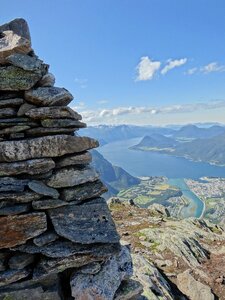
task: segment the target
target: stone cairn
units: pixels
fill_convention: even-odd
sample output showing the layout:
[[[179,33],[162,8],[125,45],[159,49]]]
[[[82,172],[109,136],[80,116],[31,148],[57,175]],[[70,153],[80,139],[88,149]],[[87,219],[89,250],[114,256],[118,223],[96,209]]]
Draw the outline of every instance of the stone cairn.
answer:
[[[0,26],[0,300],[23,299],[42,300],[73,299],[92,300],[129,299],[129,296],[120,296],[125,284],[130,284],[129,278],[132,274],[132,264],[128,248],[120,245],[118,235],[107,205],[104,199],[100,197],[106,190],[95,170],[90,167],[91,155],[87,150],[99,146],[97,141],[87,137],[79,137],[76,133],[79,128],[85,127],[80,115],[67,106],[74,97],[64,88],[54,87],[55,78],[48,70],[49,66],[39,59],[32,49],[28,25],[24,19],[16,19],[11,22]]]

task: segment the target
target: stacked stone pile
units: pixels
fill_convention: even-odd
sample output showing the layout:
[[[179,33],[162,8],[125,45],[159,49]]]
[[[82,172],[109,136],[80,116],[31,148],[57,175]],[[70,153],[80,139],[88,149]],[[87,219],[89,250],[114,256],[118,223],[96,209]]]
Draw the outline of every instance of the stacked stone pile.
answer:
[[[73,96],[64,88],[54,87],[54,76],[47,71],[49,67],[35,55],[31,47],[31,40],[27,23],[22,19],[17,19],[0,27],[0,299],[99,299],[109,300],[122,295],[118,289],[122,281],[126,286],[126,281],[132,274],[132,266],[128,248],[119,246],[119,238],[105,200],[99,196],[106,191],[95,170],[90,167],[91,156],[88,150],[99,146],[97,141],[87,137],[79,137],[75,132],[80,128],[85,127],[80,115],[67,106],[73,100]]]

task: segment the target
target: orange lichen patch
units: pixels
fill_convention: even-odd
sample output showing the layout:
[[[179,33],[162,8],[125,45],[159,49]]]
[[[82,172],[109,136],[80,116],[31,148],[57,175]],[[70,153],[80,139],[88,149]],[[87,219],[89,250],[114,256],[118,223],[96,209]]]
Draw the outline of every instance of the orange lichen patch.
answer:
[[[0,217],[0,249],[5,248],[10,248],[24,243],[28,240],[44,232],[47,228],[47,224],[46,217],[45,213],[31,213],[31,214],[11,216],[4,217]]]

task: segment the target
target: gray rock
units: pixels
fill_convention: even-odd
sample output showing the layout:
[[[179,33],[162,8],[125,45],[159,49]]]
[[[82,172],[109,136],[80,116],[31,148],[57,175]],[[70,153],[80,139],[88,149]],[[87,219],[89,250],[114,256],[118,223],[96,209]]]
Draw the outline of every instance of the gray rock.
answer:
[[[17,107],[23,104],[24,100],[20,98],[16,98],[12,99],[0,100],[0,108],[13,107]]]
[[[47,73],[47,74],[43,76],[41,80],[38,82],[38,86],[43,87],[50,87],[54,86],[55,82],[55,76],[53,74],[49,73]]]
[[[170,217],[170,214],[167,208],[164,206],[160,204],[156,203],[153,204],[148,207],[148,209],[152,214],[161,216]]]
[[[212,292],[210,287],[204,284],[199,281],[195,280],[195,278],[191,275],[191,271],[190,270],[186,270],[186,271],[177,275],[177,285],[181,292],[189,298],[187,299],[193,300],[197,300],[195,299],[202,300],[213,300],[216,298],[215,297]]]
[[[38,127],[36,128],[29,129],[26,131],[26,135],[29,136],[33,137],[38,136],[54,135],[61,134],[68,134],[73,135],[77,128],[48,128]]]
[[[34,287],[18,290],[14,290],[16,291],[11,290],[0,293],[0,300],[12,300],[10,299],[17,300],[31,300],[29,299],[36,300],[60,300],[62,299],[59,291],[59,285],[46,289],[46,287],[38,286],[35,285]],[[31,297],[32,294],[32,299]]]
[[[115,225],[112,219],[111,215],[109,211],[106,203],[104,199],[99,198],[95,201],[91,201],[80,206],[74,205],[49,210],[49,215],[55,230],[59,235],[75,243],[89,244],[98,243],[118,243],[119,237],[116,231]]]
[[[0,192],[9,192],[14,191],[19,192],[23,192],[26,185],[28,185],[29,180],[22,180],[10,177],[4,177],[0,178]]]
[[[37,200],[32,202],[32,206],[34,210],[45,210],[60,207],[67,205],[68,205],[68,202],[63,201],[58,199],[40,199],[42,200]]]
[[[118,252],[119,246],[118,244],[113,245],[109,244],[110,245],[99,245],[99,247],[97,247],[98,251],[98,253],[96,250],[96,254],[76,254],[68,257],[56,258],[52,258],[42,257],[36,268],[34,269],[33,278],[35,280],[40,280],[51,274],[56,274],[54,273],[62,272],[67,269],[70,268],[78,268],[96,261],[104,261],[108,258],[112,256],[114,254]],[[92,248],[95,249],[95,247]]]
[[[28,183],[29,188],[33,191],[41,195],[52,197],[52,198],[57,199],[59,196],[59,194],[57,190],[53,188],[47,186],[41,181],[32,181]]]
[[[3,162],[17,161],[31,159],[35,158],[52,157],[62,156],[66,154],[81,152],[98,146],[98,142],[96,140],[85,137],[80,137],[64,135],[56,135],[54,136],[48,136],[30,139],[18,141],[8,141],[0,142],[0,161]]]
[[[10,258],[8,263],[10,268],[13,269],[19,270],[23,269],[34,262],[34,255],[25,253],[19,253],[17,254],[16,254]]]
[[[36,57],[32,57],[28,55],[17,53],[16,53],[7,57],[6,60],[9,64],[13,65],[27,71],[31,71],[40,75],[43,76],[47,73],[48,69],[48,65],[44,64],[43,61],[42,61]]]
[[[8,30],[12,31],[19,36],[23,38],[29,40],[27,41],[31,41],[31,39],[28,25],[26,21],[24,19],[20,18],[17,18],[7,23],[0,26],[0,32],[6,31]]]
[[[18,281],[27,277],[30,275],[30,271],[26,269],[22,269],[24,270],[10,270],[4,271],[0,273],[0,287],[6,286],[14,282]]]
[[[0,206],[3,200],[7,201],[7,205],[9,205],[11,203],[27,203],[36,200],[40,199],[43,196],[38,194],[37,193],[25,191],[20,193],[21,192],[12,193],[14,192],[6,193],[0,193]]]
[[[51,158],[46,159],[42,158],[44,159],[36,159],[23,161],[19,162],[5,163],[0,163],[0,176],[6,176],[24,174],[24,173],[32,175],[37,174],[45,173],[51,170],[55,167],[55,163]]]
[[[72,292],[72,296],[77,300],[88,299],[113,300],[116,292],[120,285],[122,281],[129,278],[132,274],[132,263],[129,251],[126,247],[122,247],[120,254],[112,257],[102,266],[101,271],[94,275],[88,274],[84,274],[76,272],[72,275],[70,283]]]
[[[74,111],[69,107],[65,106],[53,106],[51,107],[46,107],[36,108],[32,109],[27,112],[26,111],[26,116],[27,116],[33,119],[56,119],[67,118],[77,120],[81,120],[81,115]]]
[[[33,242],[36,246],[41,247],[46,245],[57,240],[60,237],[53,231],[48,231],[33,239]]]
[[[30,121],[29,118],[22,118],[16,117],[18,118],[10,118],[4,119],[0,119],[0,128],[4,128],[12,126],[25,126],[23,125],[27,126],[34,127],[38,126],[38,123],[33,121]]]
[[[30,205],[28,204],[21,204],[19,205],[8,206],[1,208],[0,209],[0,216],[15,215],[16,215],[27,212],[30,210]]]
[[[14,248],[15,251],[19,251],[32,254],[42,254],[50,258],[62,258],[71,256],[76,254],[77,255],[85,255],[89,254],[96,255],[103,255],[107,253],[112,250],[111,254],[116,252],[118,249],[118,244],[112,245],[108,245],[100,244],[90,245],[76,244],[66,240],[57,240],[43,246],[35,246],[34,244],[30,243]]]
[[[88,152],[83,152],[85,153],[80,153],[76,154],[68,155],[64,157],[57,159],[55,168],[60,168],[68,166],[81,165],[89,164],[91,162],[92,158],[90,153]]]
[[[67,105],[73,100],[73,96],[65,89],[64,88],[52,87],[38,87],[40,88],[30,90],[30,91],[25,92],[25,100],[33,104],[41,106],[63,106]]]
[[[70,119],[44,119],[46,120],[42,120],[41,123],[43,127],[47,127],[54,128],[54,127],[59,128],[63,127],[66,128],[70,127],[73,128],[85,128],[86,126],[86,124],[82,122],[76,120]]]
[[[2,217],[0,219],[0,249],[13,247],[25,243],[27,240],[35,237],[46,231],[47,227],[47,222],[45,213],[30,213],[30,214]]]
[[[101,181],[98,180],[93,182],[88,182],[84,184],[69,188],[65,188],[61,190],[60,195],[61,199],[67,201],[73,201],[79,203],[87,199],[98,197],[102,194],[107,191],[107,189]]]
[[[81,268],[80,271],[83,274],[89,274],[93,275],[98,273],[101,269],[101,264],[97,262],[92,262],[94,263],[91,263]]]
[[[0,67],[0,90],[13,91],[17,91],[28,90],[30,89],[40,80],[41,76],[40,74],[29,71],[26,71],[20,68],[11,65],[9,66]]]
[[[140,298],[136,298],[143,292],[143,288],[141,284],[139,282],[132,279],[129,279],[129,280],[122,282],[121,286],[120,286],[115,295],[114,300],[129,300],[134,299],[136,300]],[[146,298],[145,298],[146,300],[148,299]]]
[[[23,38],[17,34],[10,30],[6,30],[4,31],[0,31],[1,32],[0,45],[0,64],[6,64],[7,62],[6,58],[10,55],[14,53],[28,53],[31,49],[31,45],[29,40]]]
[[[17,116],[22,117],[20,116],[24,116],[26,112],[27,112],[31,109],[35,108],[37,106],[28,103],[26,102],[22,104],[19,109],[17,113]]]
[[[86,182],[91,182],[96,181],[99,177],[98,173],[92,168],[91,167],[87,167],[80,169],[73,167],[69,168],[65,168],[57,170],[55,172],[47,181],[48,186],[56,188],[69,187],[75,186]]]
[[[0,108],[0,118],[11,117],[15,116],[17,114],[17,110],[13,108]]]
[[[0,130],[0,135],[11,134],[20,133],[30,128],[30,126],[22,125],[15,125],[17,126],[7,127],[9,128],[4,128]]]

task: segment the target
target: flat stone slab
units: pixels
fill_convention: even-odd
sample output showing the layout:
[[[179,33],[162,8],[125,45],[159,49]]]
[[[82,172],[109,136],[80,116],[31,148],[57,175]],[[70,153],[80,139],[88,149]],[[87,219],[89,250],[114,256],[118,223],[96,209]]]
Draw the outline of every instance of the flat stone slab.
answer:
[[[14,191],[19,192],[23,192],[25,188],[28,184],[29,180],[15,179],[17,178],[9,177],[3,177],[1,178],[0,179],[0,192],[9,192]]]
[[[119,244],[113,244],[115,245],[108,244],[110,245],[94,245],[97,247],[98,251],[94,254],[77,254],[69,256],[70,257],[54,258],[42,257],[36,268],[34,269],[33,278],[35,281],[36,279],[40,280],[51,274],[62,272],[67,269],[70,268],[78,268],[84,266],[93,262],[105,260],[110,257],[114,254],[119,252],[120,246]]]
[[[69,188],[65,188],[61,190],[60,195],[61,199],[67,201],[71,201],[79,203],[87,199],[98,197],[102,194],[108,191],[107,190],[106,186],[100,181],[98,180],[93,182],[88,182],[84,184]]]
[[[18,118],[12,118],[0,119],[0,128],[4,128],[12,126],[29,126],[33,127],[38,126],[38,123],[34,121],[30,121],[30,119],[28,118],[16,117]]]
[[[81,137],[65,135],[56,135],[54,136],[47,136],[30,139],[25,140],[11,141],[6,141],[0,142],[0,162],[6,162],[26,160],[35,158],[52,157],[62,156],[68,154],[84,151],[98,146],[98,142],[96,140],[86,137]]]
[[[32,202],[32,206],[34,210],[45,210],[60,207],[67,205],[68,205],[68,202],[63,201],[58,199],[40,199],[42,200],[37,200]]]
[[[11,65],[9,66],[0,67],[0,90],[13,91],[17,91],[28,90],[30,89],[41,79],[42,75],[40,74],[29,71],[24,70],[20,68]]]
[[[16,116],[17,112],[17,110],[13,108],[0,108],[0,118],[4,118]]]
[[[50,258],[59,258],[68,257],[76,254],[79,255],[85,255],[89,254],[96,255],[106,255],[111,249],[111,253],[115,253],[115,251],[119,249],[119,244],[110,244],[104,245],[106,244],[85,245],[72,243],[71,241],[63,240],[56,240],[46,245],[40,246],[33,245],[31,242],[21,246],[19,246],[11,250],[17,251],[21,251],[30,254],[41,254]]]
[[[21,133],[22,132],[28,129],[30,129],[30,126],[22,125],[15,125],[17,126],[7,127],[9,128],[4,128],[0,130],[0,135],[11,134]]]
[[[58,168],[67,167],[65,166],[82,165],[88,164],[91,162],[92,158],[90,153],[88,152],[84,152],[84,153],[68,155],[64,157],[57,159],[55,163],[56,163],[55,167]]]
[[[43,196],[41,195],[31,191],[27,191],[23,192],[14,192],[4,193],[0,193],[0,206],[2,202],[6,202],[8,203],[7,205],[11,203],[27,203],[36,200],[40,199]]]
[[[35,56],[31,56],[23,54],[18,53],[14,53],[6,58],[6,61],[10,64],[23,69],[23,70],[30,71],[40,74],[42,76],[43,76],[47,73],[48,69],[48,65],[44,64],[42,60],[39,59]]]
[[[77,128],[51,128],[35,127],[37,128],[33,128],[26,130],[26,135],[29,136],[33,137],[38,136],[55,135],[64,134],[68,134],[73,135],[73,134],[75,130],[76,132]]]
[[[65,106],[55,106],[57,107],[51,106],[53,107],[47,107],[35,108],[31,109],[27,112],[24,114],[27,116],[34,119],[56,119],[67,118],[76,120],[80,120],[82,119],[81,115],[76,112],[69,107]]]
[[[47,186],[41,181],[33,180],[28,183],[29,188],[33,191],[41,195],[46,196],[53,197],[51,198],[57,199],[59,196],[59,192],[55,189]]]
[[[0,100],[0,108],[13,107],[17,107],[23,104],[24,100],[21,98],[11,98],[13,99]]]
[[[47,74],[43,76],[41,80],[38,82],[38,86],[43,87],[50,87],[54,86],[55,82],[55,76],[51,73],[47,73]]]
[[[0,209],[0,216],[15,215],[16,215],[27,212],[30,210],[30,205],[28,204],[17,204],[19,205],[8,206],[1,208]]]
[[[29,276],[31,272],[26,269],[22,269],[24,270],[9,270],[1,272],[0,273],[0,287],[6,286],[12,283],[20,280],[25,278]]]
[[[30,91],[25,92],[25,100],[33,104],[40,106],[65,106],[69,104],[73,99],[73,97],[70,92],[63,88],[55,87],[38,87],[40,88],[30,90]]]
[[[65,168],[56,170],[54,173],[46,182],[48,186],[56,188],[69,187],[75,186],[83,183],[88,182],[96,181],[99,177],[98,173],[92,168],[91,167],[87,167],[80,169],[73,167],[69,168]]]
[[[45,119],[41,121],[42,126],[47,128],[50,127],[55,128],[53,127],[60,128],[62,127],[67,128],[71,127],[78,128],[85,128],[86,126],[86,124],[82,122],[76,120],[70,119]]]
[[[19,162],[5,163],[0,163],[0,176],[12,176],[26,173],[27,174],[32,175],[36,174],[45,173],[51,170],[55,167],[55,164],[53,160],[49,158],[50,159],[46,159],[42,158],[44,159],[36,159],[23,161]]]
[[[74,205],[53,209],[48,211],[49,215],[55,230],[57,234],[75,243],[89,244],[98,243],[118,243],[119,237],[116,231],[115,225],[112,219],[110,212],[106,203],[104,199],[99,198],[96,200],[94,200],[79,206],[80,205]]]
[[[47,222],[45,213],[30,213],[30,214],[14,216],[0,217],[0,249],[14,247],[22,244],[26,242],[27,240],[35,237],[47,230]]]

